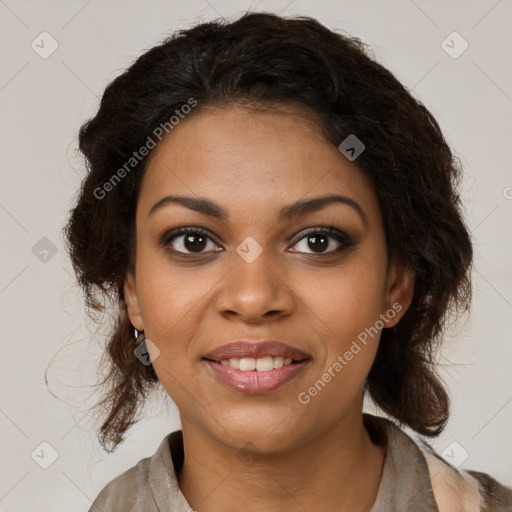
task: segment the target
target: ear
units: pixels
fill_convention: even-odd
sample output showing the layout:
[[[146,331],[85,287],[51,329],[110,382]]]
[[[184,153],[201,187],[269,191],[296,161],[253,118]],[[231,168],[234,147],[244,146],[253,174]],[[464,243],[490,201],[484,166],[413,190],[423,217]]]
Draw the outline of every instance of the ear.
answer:
[[[415,274],[413,270],[406,266],[393,261],[390,265],[386,283],[386,297],[385,304],[386,310],[381,318],[383,319],[386,328],[395,326],[406,312],[412,301],[414,293],[414,288]]]
[[[136,288],[135,277],[132,271],[129,271],[126,276],[124,284],[124,299],[127,309],[128,315],[133,326],[139,331],[145,330],[144,328],[138,296]]]

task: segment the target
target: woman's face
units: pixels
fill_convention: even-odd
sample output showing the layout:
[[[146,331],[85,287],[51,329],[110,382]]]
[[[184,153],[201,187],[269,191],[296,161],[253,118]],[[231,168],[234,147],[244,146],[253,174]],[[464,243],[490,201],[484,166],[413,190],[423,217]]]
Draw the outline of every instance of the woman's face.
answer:
[[[326,431],[348,416],[361,415],[362,386],[374,360],[382,327],[394,326],[410,304],[413,284],[411,273],[387,261],[384,230],[377,198],[368,178],[334,146],[323,137],[319,128],[290,112],[254,114],[232,106],[225,110],[209,110],[181,121],[152,152],[141,187],[136,216],[137,248],[135,276],[128,274],[125,291],[130,320],[138,330],[144,330],[157,377],[180,411],[183,428],[195,428],[235,448],[249,442],[268,452],[291,449]],[[216,373],[226,371],[226,365],[203,359],[209,352],[235,340],[278,340],[310,356],[280,387],[270,390],[243,384],[227,385]],[[297,209],[294,204],[328,196],[341,196],[340,200]],[[192,203],[201,199],[215,205],[209,213],[224,212],[225,218],[195,210]],[[190,198],[189,207],[173,201],[158,202],[169,195]],[[265,372],[252,371],[252,382]],[[192,227],[189,233],[175,233],[185,227]],[[333,233],[317,232],[333,226]]]

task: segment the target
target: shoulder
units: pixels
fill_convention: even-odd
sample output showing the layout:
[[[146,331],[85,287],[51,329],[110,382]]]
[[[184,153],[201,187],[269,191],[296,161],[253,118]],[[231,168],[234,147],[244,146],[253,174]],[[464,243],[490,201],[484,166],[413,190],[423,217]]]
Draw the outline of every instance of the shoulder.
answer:
[[[135,465],[122,473],[108,483],[101,491],[91,505],[89,512],[129,512],[133,510],[138,500],[144,499],[145,490],[148,484],[148,478],[150,458],[144,458]]]
[[[167,488],[166,499],[175,500],[177,483],[175,475],[175,467],[179,469],[183,461],[182,431],[178,430],[171,433],[164,437],[153,455],[142,459],[136,464],[119,475],[108,483],[97,496],[90,507],[89,512],[152,512],[160,509],[156,502],[163,489]]]
[[[439,455],[435,451],[425,439],[420,436],[408,434],[390,419],[376,416],[365,415],[364,419],[369,428],[373,441],[380,445],[384,436],[391,449],[390,454],[396,466],[396,474],[395,491],[399,493],[406,490],[402,487],[405,480],[412,481],[414,475],[421,480],[421,490],[425,491],[423,482],[427,482],[429,489],[425,496],[432,496],[435,500],[435,504],[425,510],[440,512],[512,512],[512,488],[505,486],[486,473],[470,470],[459,469],[455,467]]]
[[[468,470],[467,473],[473,478],[477,480],[486,504],[488,505],[484,512],[503,512],[512,510],[512,488],[505,486],[489,475],[485,473],[472,470]]]
[[[512,508],[512,488],[506,486],[499,482],[487,473],[470,470],[457,469],[440,456],[425,442],[420,440],[417,445],[424,456],[427,463],[433,490],[440,512],[452,510],[461,510],[465,512],[510,512]]]

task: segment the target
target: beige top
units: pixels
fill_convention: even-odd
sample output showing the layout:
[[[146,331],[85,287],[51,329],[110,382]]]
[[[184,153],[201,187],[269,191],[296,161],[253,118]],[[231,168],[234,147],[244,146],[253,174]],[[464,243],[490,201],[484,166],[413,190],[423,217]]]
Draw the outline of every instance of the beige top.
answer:
[[[512,488],[506,487],[484,473],[456,470],[440,457],[423,441],[415,441],[388,419],[363,413],[363,421],[374,443],[387,446],[382,477],[376,499],[369,512],[512,512]],[[162,441],[154,455],[143,459],[107,484],[93,502],[89,512],[194,512],[179,488],[177,476],[182,466],[184,457],[182,431],[178,430],[167,435]]]

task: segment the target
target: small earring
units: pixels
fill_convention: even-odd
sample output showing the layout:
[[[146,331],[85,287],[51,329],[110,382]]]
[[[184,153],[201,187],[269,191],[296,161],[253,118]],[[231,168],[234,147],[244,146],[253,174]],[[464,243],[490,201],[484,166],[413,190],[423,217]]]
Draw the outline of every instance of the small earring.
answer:
[[[143,330],[139,332],[136,328],[134,328],[135,340],[136,343],[138,344],[145,340],[144,332]]]

